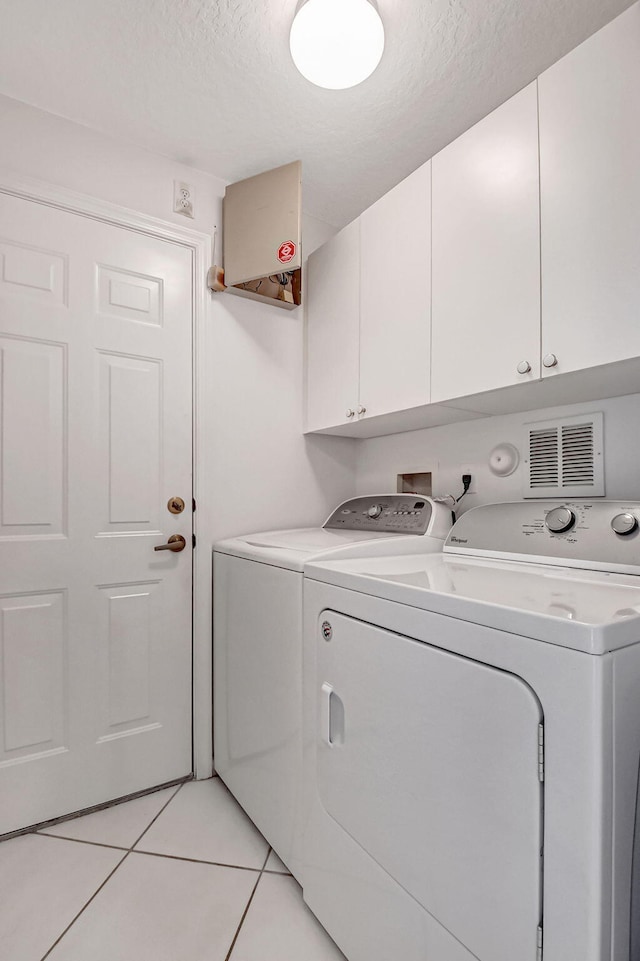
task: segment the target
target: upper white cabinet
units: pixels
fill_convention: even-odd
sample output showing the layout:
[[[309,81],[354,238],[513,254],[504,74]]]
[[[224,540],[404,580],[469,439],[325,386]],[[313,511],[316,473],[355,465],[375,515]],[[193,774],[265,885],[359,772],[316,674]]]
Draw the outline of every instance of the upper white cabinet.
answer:
[[[640,7],[637,3],[539,77],[541,186],[543,311],[543,355],[550,364],[556,357],[557,365],[543,369],[544,375],[574,371],[640,355]]]
[[[538,128],[536,86],[534,82],[433,157],[432,402],[443,401],[538,378],[540,373],[540,290]]]
[[[360,221],[358,218],[309,256],[306,282],[308,287],[306,320],[307,324],[307,405],[306,430],[312,431],[349,423],[357,416],[359,368],[360,258]]]
[[[431,163],[427,162],[361,215],[360,404],[370,417],[427,404],[430,400],[431,194]]]
[[[310,258],[308,301],[309,393],[307,428],[364,437],[441,423],[464,417],[559,405],[638,391],[640,377],[640,1],[435,156]]]
[[[307,281],[307,432],[355,423],[363,419],[430,403],[430,206],[431,172],[429,163],[419,169],[309,257]]]

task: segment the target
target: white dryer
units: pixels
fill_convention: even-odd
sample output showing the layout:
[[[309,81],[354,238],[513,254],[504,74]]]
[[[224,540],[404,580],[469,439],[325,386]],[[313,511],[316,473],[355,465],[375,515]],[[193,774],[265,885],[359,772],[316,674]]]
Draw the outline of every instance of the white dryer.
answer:
[[[640,961],[640,504],[623,502],[530,502],[480,507],[463,515],[451,530],[443,554],[310,562],[305,572],[305,701],[304,898],[351,961],[540,961]]]
[[[214,750],[216,771],[294,875],[302,877],[298,845],[302,766],[302,601],[303,565],[311,558],[341,556],[361,557],[396,552],[440,552],[452,521],[450,509],[425,497],[403,494],[353,498],[339,506],[321,528],[273,531],[221,541],[214,550]]]

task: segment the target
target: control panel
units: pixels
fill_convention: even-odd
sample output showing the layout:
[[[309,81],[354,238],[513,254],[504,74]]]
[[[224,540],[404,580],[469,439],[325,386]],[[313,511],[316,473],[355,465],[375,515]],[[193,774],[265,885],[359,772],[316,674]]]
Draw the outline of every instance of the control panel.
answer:
[[[389,533],[425,535],[432,515],[432,504],[428,499],[414,494],[393,494],[368,497],[358,497],[345,502],[337,508],[324,525],[325,529]]]
[[[469,510],[456,522],[447,539],[444,550],[450,553],[510,556],[534,562],[538,560],[601,570],[621,571],[640,574],[640,503],[632,501],[571,501],[530,501],[488,505]]]

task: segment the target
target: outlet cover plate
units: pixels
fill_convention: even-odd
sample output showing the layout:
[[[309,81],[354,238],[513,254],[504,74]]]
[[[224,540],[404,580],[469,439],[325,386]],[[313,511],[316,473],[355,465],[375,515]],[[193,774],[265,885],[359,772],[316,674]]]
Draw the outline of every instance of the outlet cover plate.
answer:
[[[174,183],[174,212],[192,219],[194,218],[194,189],[192,185],[175,180]]]
[[[477,464],[475,468],[469,465],[461,465],[460,472],[459,483],[462,489],[462,475],[469,474],[471,475],[471,483],[467,493],[470,494],[477,494]]]

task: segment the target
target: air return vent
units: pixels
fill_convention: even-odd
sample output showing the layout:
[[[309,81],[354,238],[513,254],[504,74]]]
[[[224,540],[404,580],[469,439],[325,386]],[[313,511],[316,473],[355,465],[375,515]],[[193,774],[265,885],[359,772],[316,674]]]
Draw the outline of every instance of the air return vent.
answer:
[[[575,417],[527,424],[527,447],[525,493],[526,498],[564,496],[569,497],[604,496],[603,421],[603,414],[599,412]]]

